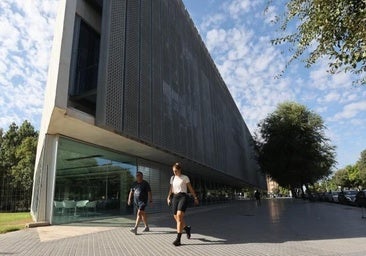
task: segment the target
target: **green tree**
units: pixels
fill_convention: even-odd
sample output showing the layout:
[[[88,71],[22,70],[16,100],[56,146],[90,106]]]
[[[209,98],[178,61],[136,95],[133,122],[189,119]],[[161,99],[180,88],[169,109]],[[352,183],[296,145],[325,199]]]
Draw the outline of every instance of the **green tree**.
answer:
[[[366,171],[366,150],[362,151],[361,154],[360,158],[357,162],[358,165],[360,169],[364,170],[365,169]]]
[[[18,126],[14,123],[12,123],[9,127],[8,131],[3,135],[2,142],[0,150],[1,150],[1,162],[5,172],[5,176],[9,175],[9,172],[12,166],[14,166],[16,162],[15,157],[15,149],[18,144],[19,139],[17,134]]]
[[[351,166],[346,166],[348,167],[339,170],[335,172],[334,176],[332,178],[333,182],[338,186],[342,187],[343,188],[349,188],[353,186],[352,182],[350,179],[349,173],[348,171],[353,167]]]
[[[348,165],[344,168],[337,171],[332,178],[332,182],[338,186],[340,186],[346,188],[357,188],[361,186],[361,187],[365,188],[366,186],[366,150],[365,150],[363,151],[362,151],[359,159],[356,164],[352,165]]]
[[[12,178],[11,184],[16,188],[20,188],[30,192],[32,188],[32,184],[34,169],[35,159],[36,153],[35,155],[37,144],[37,137],[26,137],[22,142],[17,148],[15,152],[15,155],[18,160],[17,164],[11,168],[11,174]]]
[[[19,128],[14,122],[9,127],[7,132],[1,136],[0,157],[1,177],[2,183],[1,196],[6,205],[10,205],[12,210],[18,202],[14,202],[14,200],[8,198],[14,198],[16,192],[22,194],[27,198],[23,202],[23,207],[27,207],[25,204],[30,200],[31,194],[33,174],[35,161],[38,132],[35,131],[33,126],[28,121],[24,121]]]
[[[338,189],[338,185],[334,183],[334,179],[333,181],[332,177],[327,177],[321,180],[321,185],[323,189],[323,191],[337,191]]]
[[[288,196],[290,194],[288,189],[286,188],[282,188],[284,187],[279,186],[279,194],[281,194],[283,196]]]
[[[346,166],[346,169],[348,174],[348,178],[350,182],[350,188],[356,188],[361,184],[360,173],[360,172],[357,165],[356,164],[354,165],[350,165]]]
[[[14,203],[12,199],[13,194],[13,190],[9,184],[11,180],[11,175],[10,171],[15,162],[15,154],[16,136],[16,132],[18,128],[14,123],[9,126],[8,130],[2,137],[2,141],[0,149],[0,162],[2,173],[1,171],[2,178],[1,176],[2,181],[1,192],[0,209],[4,209],[8,210],[10,208],[15,208]]]
[[[35,160],[37,144],[38,134],[34,129],[34,128],[28,121],[24,121],[23,123],[17,132],[18,138],[17,140],[18,142],[14,152],[16,161],[15,165],[12,166],[11,171],[12,180],[11,184],[16,188],[20,188],[29,192],[31,191],[32,185],[33,176]]]
[[[327,139],[324,134],[324,125],[320,116],[309,110],[304,106],[291,102],[286,102],[279,105],[275,111],[258,124],[259,129],[254,135],[258,152],[258,161],[262,170],[266,173],[281,186],[292,190],[293,194],[296,195],[295,188],[302,188],[302,185],[307,186],[330,174],[331,170],[335,163],[335,156],[334,147],[329,144]]]
[[[357,164],[359,171],[360,184],[358,184],[364,188],[366,188],[366,150],[363,150],[361,153],[360,158],[357,162]]]
[[[360,155],[360,158],[357,163],[358,163],[359,167],[359,168],[363,170],[364,168],[366,171],[366,150],[363,150]]]
[[[5,185],[6,181],[5,176],[6,178],[6,169],[3,164],[3,158],[1,152],[1,150],[3,142],[3,130],[4,129],[0,128],[0,182],[2,190],[1,188],[0,191],[0,210],[2,209],[3,205],[1,202],[2,201],[3,201],[5,191],[4,190]]]
[[[304,60],[308,68],[319,59],[325,56],[329,58],[329,71],[332,73],[343,71],[352,73],[356,75],[355,83],[366,84],[366,79],[365,75],[366,67],[366,0],[288,0],[283,14],[274,21],[280,25],[280,30],[285,34],[271,41],[274,45],[282,44],[291,45],[290,49],[292,56],[288,64],[302,56],[307,56]],[[274,2],[270,0],[269,3]]]

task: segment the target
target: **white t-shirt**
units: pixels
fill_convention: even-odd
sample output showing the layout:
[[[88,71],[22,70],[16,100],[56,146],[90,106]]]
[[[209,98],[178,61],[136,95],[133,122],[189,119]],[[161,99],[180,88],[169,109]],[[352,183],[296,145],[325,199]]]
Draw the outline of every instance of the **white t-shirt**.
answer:
[[[170,183],[172,186],[172,191],[174,194],[179,193],[187,193],[187,183],[190,183],[190,180],[188,176],[182,174],[179,176],[172,176],[170,182]]]

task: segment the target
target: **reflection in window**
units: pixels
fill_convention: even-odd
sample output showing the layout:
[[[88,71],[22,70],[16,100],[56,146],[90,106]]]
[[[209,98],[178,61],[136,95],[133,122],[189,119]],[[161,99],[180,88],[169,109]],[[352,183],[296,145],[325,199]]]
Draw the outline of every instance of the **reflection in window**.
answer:
[[[57,160],[54,200],[53,223],[60,223],[80,221],[91,218],[116,215],[125,214],[129,214],[131,210],[126,203],[130,186],[133,181],[136,169],[135,159],[102,149],[79,143],[68,139],[60,138]]]

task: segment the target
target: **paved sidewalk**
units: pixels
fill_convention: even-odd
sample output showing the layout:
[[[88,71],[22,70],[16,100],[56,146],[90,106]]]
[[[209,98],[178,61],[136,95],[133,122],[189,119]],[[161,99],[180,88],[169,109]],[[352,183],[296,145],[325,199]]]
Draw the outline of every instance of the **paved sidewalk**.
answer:
[[[361,209],[337,204],[313,202],[291,199],[275,199],[271,200],[263,200],[261,207],[256,207],[254,201],[240,201],[213,206],[206,206],[191,208],[187,210],[186,220],[188,224],[192,225],[192,237],[189,241],[183,233],[182,240],[183,246],[175,247],[172,243],[176,236],[172,216],[165,214],[150,214],[150,226],[151,232],[143,233],[141,228],[136,236],[129,231],[134,221],[134,217],[110,219],[91,223],[32,228],[0,235],[0,255],[75,255],[79,256],[90,255],[198,255],[219,255],[288,256],[339,256],[366,256],[366,219],[361,219]]]

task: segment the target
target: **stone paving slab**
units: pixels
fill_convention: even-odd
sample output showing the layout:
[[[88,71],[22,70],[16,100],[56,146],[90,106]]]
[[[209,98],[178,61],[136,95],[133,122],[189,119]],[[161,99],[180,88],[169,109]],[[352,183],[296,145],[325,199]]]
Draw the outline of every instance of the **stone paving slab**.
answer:
[[[326,203],[315,203],[301,200],[289,199],[263,200],[262,206],[256,207],[254,201],[241,201],[212,206],[205,206],[188,209],[186,217],[187,223],[192,225],[192,237],[189,241],[183,233],[182,240],[182,246],[176,247],[171,244],[176,235],[172,216],[166,213],[149,215],[151,232],[142,233],[140,228],[137,236],[128,231],[134,222],[134,216],[94,222],[31,228],[0,235],[0,255],[50,255],[54,256],[63,255],[132,255],[196,255],[285,256],[289,255],[294,256],[366,256],[366,219],[361,219],[361,209],[342,205]]]

